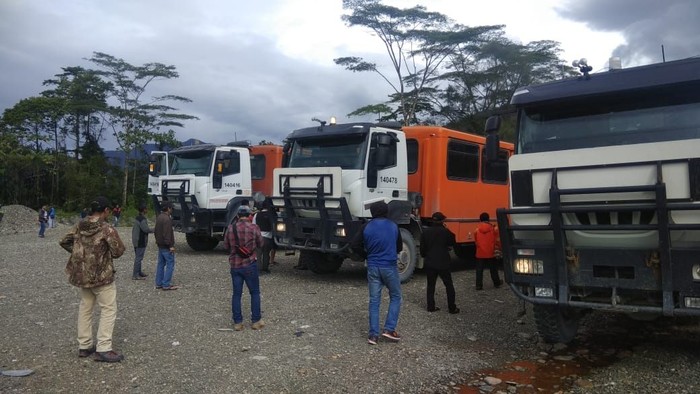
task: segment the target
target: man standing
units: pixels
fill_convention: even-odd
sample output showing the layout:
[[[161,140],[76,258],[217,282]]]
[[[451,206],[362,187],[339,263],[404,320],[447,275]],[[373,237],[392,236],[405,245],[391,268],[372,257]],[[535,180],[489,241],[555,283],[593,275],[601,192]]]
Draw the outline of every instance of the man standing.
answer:
[[[97,197],[91,204],[91,215],[77,225],[60,241],[60,245],[71,254],[65,270],[69,277],[69,282],[80,289],[81,298],[78,317],[78,329],[79,357],[83,358],[94,354],[94,360],[104,362],[120,362],[124,357],[112,349],[112,335],[117,312],[115,274],[113,259],[121,256],[125,249],[117,231],[107,223],[110,208],[109,201],[104,197]],[[96,301],[100,308],[100,318],[97,334],[97,346],[93,344],[92,327],[93,309]]]
[[[438,275],[440,277],[446,289],[448,307],[449,313],[456,314],[460,311],[455,302],[455,291],[450,270],[450,261],[449,248],[455,246],[455,235],[443,224],[446,218],[444,214],[440,212],[435,212],[432,216],[432,226],[425,229],[422,233],[420,239],[420,254],[424,259],[424,269],[426,273],[427,283],[427,310],[432,313],[441,309],[435,306],[435,287]]]
[[[273,260],[275,243],[274,242],[272,232],[272,227],[276,221],[276,217],[272,200],[268,197],[263,201],[261,210],[254,215],[253,220],[253,224],[257,225],[259,228],[263,238],[263,246],[259,249],[258,260],[261,260],[261,273],[270,273],[269,267]]]
[[[119,223],[120,218],[122,209],[121,208],[119,204],[115,204],[114,208],[112,212],[112,215],[114,219],[114,226],[117,227]]]
[[[251,297],[251,315],[252,329],[257,330],[263,328],[265,324],[261,318],[261,302],[258,269],[256,262],[256,249],[262,247],[263,243],[262,235],[258,226],[252,223],[250,219],[251,211],[249,206],[241,205],[238,209],[238,220],[228,226],[223,246],[230,251],[229,257],[230,271],[233,286],[232,305],[232,318],[235,330],[240,331],[244,329],[241,304],[243,287],[245,282]]]
[[[381,336],[395,342],[399,341],[401,337],[396,331],[402,299],[401,287],[397,263],[397,255],[402,249],[402,241],[398,226],[392,221],[387,218],[388,212],[388,205],[383,201],[373,203],[369,208],[373,219],[362,227],[354,239],[352,246],[353,250],[360,255],[366,256],[367,262],[367,273],[369,292],[369,325],[368,344],[376,345],[379,338],[379,314],[382,290],[385,285],[389,291],[390,301],[383,329]]]
[[[41,208],[38,215],[38,220],[40,227],[38,235],[40,238],[44,238],[45,230],[47,226],[48,219],[47,206],[45,205],[41,207]]]
[[[155,288],[165,290],[176,290],[180,287],[171,283],[175,265],[174,232],[170,215],[171,215],[173,207],[171,202],[167,201],[162,201],[161,206],[162,211],[157,217],[154,231],[156,243],[158,247],[158,255],[155,282]]]
[[[142,262],[148,242],[148,234],[154,232],[154,230],[148,226],[148,222],[146,217],[147,205],[142,203],[138,209],[139,214],[135,219],[132,230],[132,240],[134,248],[135,256],[132,277],[133,280],[144,280],[148,275],[142,272]]]
[[[497,263],[495,258],[496,250],[499,249],[500,242],[497,228],[490,223],[490,218],[488,212],[483,212],[480,216],[480,223],[474,233],[474,237],[476,246],[476,290],[483,290],[483,271],[486,265],[489,268],[491,279],[495,288],[499,288],[502,284],[499,276]]]

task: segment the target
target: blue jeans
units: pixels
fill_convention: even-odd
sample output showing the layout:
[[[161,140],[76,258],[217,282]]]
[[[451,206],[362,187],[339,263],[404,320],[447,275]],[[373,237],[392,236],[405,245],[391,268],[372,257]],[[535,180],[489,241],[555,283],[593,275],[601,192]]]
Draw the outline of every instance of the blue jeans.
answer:
[[[369,336],[379,336],[379,314],[382,290],[385,285],[389,291],[390,301],[384,325],[384,330],[389,331],[394,331],[397,325],[401,306],[402,298],[400,279],[397,266],[391,267],[367,267],[367,274],[369,293]]]
[[[142,261],[144,257],[146,249],[145,247],[143,248],[134,248],[135,256],[133,269],[132,276],[134,278],[140,277],[142,274]]]
[[[258,270],[256,261],[247,266],[240,268],[230,268],[230,272],[233,284],[232,307],[232,318],[235,325],[243,322],[241,303],[244,282],[245,283],[251,296],[251,322],[255,323],[261,319],[261,304],[259,280]]]
[[[45,230],[47,226],[46,222],[40,222],[40,227],[38,235],[40,237],[44,237]]]
[[[175,262],[174,252],[173,254],[168,248],[158,248],[158,258],[156,272],[155,285],[158,287],[167,287],[171,286],[171,282],[174,270]]]

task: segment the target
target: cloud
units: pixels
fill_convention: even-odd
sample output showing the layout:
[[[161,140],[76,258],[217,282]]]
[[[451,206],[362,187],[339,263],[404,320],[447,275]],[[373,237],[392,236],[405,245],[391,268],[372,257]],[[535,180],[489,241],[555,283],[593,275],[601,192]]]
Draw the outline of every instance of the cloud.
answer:
[[[663,45],[666,60],[673,60],[696,56],[700,56],[700,4],[698,0],[668,0],[664,1],[650,0],[569,0],[555,9],[561,16],[577,22],[583,22],[591,29],[601,31],[621,31],[626,43],[615,48],[614,55],[622,58],[623,66],[662,62],[662,47]]]

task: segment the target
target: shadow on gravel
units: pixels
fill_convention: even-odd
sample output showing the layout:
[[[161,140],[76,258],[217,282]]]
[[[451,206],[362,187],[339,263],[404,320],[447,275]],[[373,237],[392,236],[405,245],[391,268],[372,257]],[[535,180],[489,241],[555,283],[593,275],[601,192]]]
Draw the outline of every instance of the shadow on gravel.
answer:
[[[666,349],[670,352],[682,354],[686,353],[692,358],[700,345],[700,332],[697,319],[688,318],[660,319],[649,322],[640,322],[624,315],[612,314],[598,314],[594,312],[588,317],[575,341],[569,344],[540,345],[540,353],[534,359],[514,361],[497,368],[484,369],[470,374],[463,385],[455,391],[462,394],[500,392],[516,392],[520,394],[543,393],[564,393],[575,388],[585,391],[595,392],[601,390],[585,377],[597,369],[603,369],[635,355],[638,347],[645,345]]]

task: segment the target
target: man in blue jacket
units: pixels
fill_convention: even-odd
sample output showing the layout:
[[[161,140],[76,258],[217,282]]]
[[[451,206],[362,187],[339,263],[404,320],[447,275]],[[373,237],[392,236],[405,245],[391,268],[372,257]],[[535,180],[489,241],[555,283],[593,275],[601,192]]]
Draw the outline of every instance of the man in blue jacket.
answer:
[[[403,244],[397,224],[387,218],[388,206],[384,201],[374,202],[369,208],[373,218],[358,233],[353,242],[353,251],[367,258],[367,273],[369,292],[369,325],[368,344],[376,345],[379,338],[379,314],[382,291],[384,285],[389,290],[390,302],[381,336],[393,342],[398,342],[401,337],[396,331],[402,299],[401,286],[397,263],[397,255],[402,249]]]

